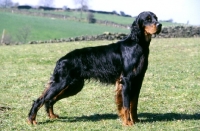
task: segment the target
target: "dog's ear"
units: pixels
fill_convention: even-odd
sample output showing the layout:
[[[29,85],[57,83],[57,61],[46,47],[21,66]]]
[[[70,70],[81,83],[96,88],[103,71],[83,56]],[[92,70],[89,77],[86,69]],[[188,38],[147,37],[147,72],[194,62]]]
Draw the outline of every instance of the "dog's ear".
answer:
[[[135,26],[136,26],[140,27],[141,23],[140,18],[140,13],[135,19],[133,23],[132,24],[131,28]]]
[[[134,26],[138,26],[137,22],[136,21],[136,20],[132,23],[131,28],[131,30]]]
[[[139,40],[141,36],[141,32],[139,27],[137,26],[132,26],[131,29],[131,40],[138,42],[139,42]]]
[[[139,42],[140,37],[141,37],[142,23],[141,17],[142,13],[140,13],[135,19],[131,26],[131,39],[137,42]]]

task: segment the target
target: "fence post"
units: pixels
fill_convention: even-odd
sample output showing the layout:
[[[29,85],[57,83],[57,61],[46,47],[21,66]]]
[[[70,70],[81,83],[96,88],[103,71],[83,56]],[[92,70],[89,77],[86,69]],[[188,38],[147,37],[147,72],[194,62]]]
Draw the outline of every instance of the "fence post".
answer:
[[[3,44],[4,40],[5,30],[4,28],[3,31],[1,40],[1,44]]]

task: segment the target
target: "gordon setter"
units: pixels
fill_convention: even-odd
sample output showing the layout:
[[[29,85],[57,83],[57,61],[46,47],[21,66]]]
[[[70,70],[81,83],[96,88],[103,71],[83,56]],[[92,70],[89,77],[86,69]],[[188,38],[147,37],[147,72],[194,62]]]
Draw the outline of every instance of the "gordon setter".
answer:
[[[45,90],[39,98],[34,102],[30,111],[28,115],[28,122],[31,124],[37,124],[36,120],[36,116],[39,109],[44,105],[47,113],[50,118],[58,118],[58,115],[54,114],[53,105],[59,100],[77,94],[83,88],[85,79],[95,79],[101,82],[109,84],[116,84],[116,93],[115,97],[118,111],[118,113],[124,125],[131,125],[139,121],[137,114],[138,99],[144,76],[148,66],[149,47],[152,35],[160,33],[162,25],[159,23],[155,14],[151,12],[141,12],[137,17],[133,23],[131,27],[131,33],[125,39],[112,44],[94,47],[89,47],[75,50],[67,54],[58,60],[55,67],[54,71]]]

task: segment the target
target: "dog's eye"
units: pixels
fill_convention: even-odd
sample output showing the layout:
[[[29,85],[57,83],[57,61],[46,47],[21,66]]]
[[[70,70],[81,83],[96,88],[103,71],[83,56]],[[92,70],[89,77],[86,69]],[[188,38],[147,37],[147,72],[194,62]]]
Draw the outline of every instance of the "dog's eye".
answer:
[[[151,22],[151,17],[147,17],[147,19],[145,19],[149,22]]]

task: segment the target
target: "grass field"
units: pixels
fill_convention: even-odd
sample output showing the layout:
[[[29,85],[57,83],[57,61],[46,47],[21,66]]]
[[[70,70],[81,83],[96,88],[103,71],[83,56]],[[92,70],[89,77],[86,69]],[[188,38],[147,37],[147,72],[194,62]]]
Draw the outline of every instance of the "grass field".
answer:
[[[49,120],[47,117],[43,107],[38,111],[37,121],[40,123],[36,126],[31,126],[26,123],[28,113],[34,100],[42,93],[44,85],[48,80],[54,68],[56,60],[68,52],[76,48],[80,48],[88,46],[93,46],[110,43],[110,41],[82,42],[76,42],[61,44],[47,44],[29,45],[7,46],[0,46],[0,99],[0,130],[5,131],[17,130],[21,131],[34,130],[46,131],[61,130],[71,130],[85,131],[100,130],[104,131],[131,130],[152,131],[157,130],[166,130],[170,131],[175,130],[188,130],[195,131],[200,129],[200,63],[200,38],[195,38],[181,39],[178,38],[174,39],[153,39],[150,47],[149,66],[148,70],[146,74],[140,96],[138,109],[139,117],[142,121],[142,122],[130,127],[123,127],[117,115],[116,108],[114,101],[114,94],[115,86],[111,85],[103,85],[97,82],[86,82],[85,88],[76,96],[61,100],[55,104],[55,112],[61,116],[61,119]]]
[[[21,34],[23,34],[19,32],[24,32],[27,30],[21,30],[22,28],[27,27],[30,31],[30,33],[26,42],[27,44],[29,41],[38,40],[46,40],[63,38],[67,38],[85,35],[91,35],[102,34],[103,32],[122,33],[128,33],[131,31],[129,30],[124,28],[120,28],[109,26],[102,25],[98,24],[90,24],[86,22],[82,22],[70,20],[65,20],[49,18],[36,16],[25,15],[17,14],[9,12],[3,12],[3,10],[0,10],[0,36],[2,36],[2,33],[4,29],[6,30],[6,34],[10,35],[12,38],[13,43],[18,42],[22,42],[22,40],[18,40],[17,35]],[[114,15],[108,15],[96,13],[94,13],[95,18],[100,20],[111,21],[116,23],[129,25],[133,23],[134,18],[129,17],[125,17]],[[79,18],[81,13],[76,11],[68,12],[43,11],[46,13],[60,14],[64,14],[72,17],[74,16]],[[168,26],[181,25],[179,24],[171,23],[167,22],[162,22],[163,26]],[[87,14],[88,13],[83,13],[83,18],[86,18]],[[36,12],[40,12],[42,11],[32,10],[32,11]]]
[[[120,24],[130,25],[133,22],[134,18],[130,17],[126,17],[115,15],[109,14],[93,13],[94,14],[94,18],[98,20],[109,21]],[[75,17],[79,18],[81,17],[80,13],[81,14],[79,11],[63,11],[65,12],[59,11],[43,11],[43,13],[59,14],[71,16],[69,17]],[[179,23],[163,22],[162,22],[160,22],[164,25],[162,26],[173,26],[182,25]],[[88,12],[82,12],[82,16],[83,19],[87,19]],[[42,11],[36,10],[30,10],[29,11],[36,12],[40,12]],[[140,13],[139,11],[138,14]]]
[[[13,40],[17,41],[17,39],[16,35],[20,33],[19,30],[25,26],[29,27],[31,31],[30,37],[28,37],[28,41],[35,40],[48,40],[58,38],[56,39],[63,38],[68,38],[77,36],[88,35],[102,34],[102,33],[107,31],[110,32],[115,32],[128,33],[129,31],[128,29],[120,28],[113,27],[95,24],[84,23],[76,21],[66,20],[55,19],[40,17],[35,16],[31,16],[16,14],[8,13],[4,12],[0,12],[0,36],[2,35],[3,29],[5,29],[7,34],[9,34],[12,36]]]
[[[115,22],[115,23],[129,25],[133,22],[134,18],[130,17],[126,17],[115,15],[107,14],[93,13],[95,19],[100,20]],[[43,13],[47,13],[56,14],[66,15],[72,17],[81,18],[81,13],[78,11],[63,11],[65,12],[61,11],[43,11]],[[83,19],[87,19],[88,12],[82,12],[82,17]],[[35,12],[40,12],[42,11],[34,10],[30,10],[28,11]]]

